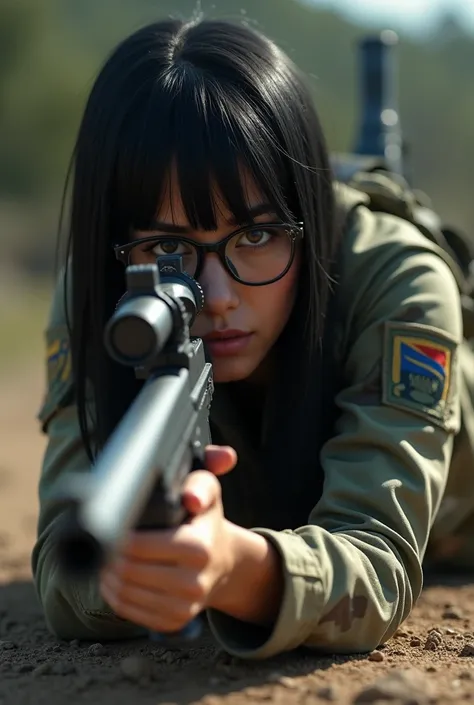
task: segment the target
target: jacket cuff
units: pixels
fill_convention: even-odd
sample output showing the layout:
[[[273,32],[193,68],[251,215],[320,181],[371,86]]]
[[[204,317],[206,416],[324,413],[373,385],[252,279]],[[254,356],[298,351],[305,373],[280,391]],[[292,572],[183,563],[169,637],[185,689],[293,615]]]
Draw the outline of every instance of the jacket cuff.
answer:
[[[282,601],[278,616],[272,628],[267,628],[241,621],[213,609],[208,610],[209,623],[214,636],[225,651],[239,658],[254,659],[264,659],[285,651],[292,650],[303,644],[315,629],[323,608],[324,594],[318,560],[314,550],[299,536],[289,531],[278,532],[267,529],[252,529],[267,539],[280,553],[284,575],[284,585]]]

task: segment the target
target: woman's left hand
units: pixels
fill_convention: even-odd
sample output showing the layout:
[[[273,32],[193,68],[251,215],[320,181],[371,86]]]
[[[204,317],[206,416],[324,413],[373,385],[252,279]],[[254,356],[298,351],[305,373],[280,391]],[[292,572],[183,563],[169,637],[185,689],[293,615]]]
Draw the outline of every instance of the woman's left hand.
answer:
[[[209,469],[191,473],[186,480],[183,490],[183,504],[192,516],[190,521],[173,529],[132,533],[116,559],[103,570],[100,582],[101,594],[117,615],[152,631],[163,632],[179,631],[199,613],[211,605],[213,594],[225,584],[233,569],[235,558],[235,552],[229,523],[224,518],[220,484],[216,477],[231,470],[236,461],[236,454],[231,448],[209,447],[206,452],[206,464]]]

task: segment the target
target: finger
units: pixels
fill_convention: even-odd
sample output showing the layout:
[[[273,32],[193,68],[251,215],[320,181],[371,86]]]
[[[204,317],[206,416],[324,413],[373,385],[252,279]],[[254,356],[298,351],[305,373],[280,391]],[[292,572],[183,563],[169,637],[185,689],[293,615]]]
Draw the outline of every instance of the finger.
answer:
[[[199,470],[189,474],[184,483],[182,493],[182,501],[187,511],[194,515],[202,514],[211,508],[220,497],[221,493],[219,482],[212,473],[205,470],[199,471]]]
[[[182,600],[173,596],[153,591],[145,590],[135,587],[129,587],[126,593],[119,594],[110,583],[103,581],[101,585],[101,593],[103,598],[116,614],[134,623],[154,631],[178,631],[193,619],[202,610],[201,603]]]
[[[201,567],[207,558],[207,554],[203,547],[199,533],[193,523],[186,523],[172,529],[152,531],[139,531],[130,533],[127,540],[123,543],[117,561],[121,558],[140,562],[166,564],[172,566],[176,566]],[[111,565],[113,569],[114,561]]]
[[[203,600],[205,591],[203,583],[199,578],[199,574],[195,569],[188,567],[165,566],[128,560],[119,560],[114,565],[107,568],[101,573],[101,579],[105,585],[113,586],[118,591],[133,587],[169,594],[188,600]]]
[[[208,470],[217,476],[224,475],[233,469],[237,462],[237,455],[235,450],[229,446],[220,446],[210,445],[206,447],[205,458],[206,469]]]

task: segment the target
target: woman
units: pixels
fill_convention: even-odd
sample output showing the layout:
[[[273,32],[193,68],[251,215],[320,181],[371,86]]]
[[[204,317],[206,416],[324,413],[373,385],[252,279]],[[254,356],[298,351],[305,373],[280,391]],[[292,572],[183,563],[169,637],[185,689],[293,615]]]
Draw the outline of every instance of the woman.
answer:
[[[301,645],[342,652],[370,650],[391,636],[410,611],[422,588],[422,563],[431,527],[444,490],[460,415],[457,356],[462,337],[459,292],[441,251],[405,221],[368,211],[359,193],[333,185],[324,138],[307,87],[293,64],[271,41],[250,29],[225,22],[163,22],[143,28],[119,45],[100,72],[86,107],[75,148],[70,235],[71,266],[57,290],[47,333],[49,386],[40,417],[49,440],[41,476],[39,533],[33,556],[35,578],[50,629],[62,638],[128,638],[148,630],[175,631],[205,609],[217,640],[232,654],[259,659]],[[204,289],[205,307],[191,332],[208,342],[217,387],[210,416],[214,446],[207,450],[207,469],[191,474],[183,490],[183,502],[194,518],[176,530],[130,535],[120,554],[96,580],[78,584],[59,573],[53,545],[63,515],[48,497],[56,480],[72,470],[86,473],[140,387],[132,372],[112,363],[102,345],[103,328],[125,290],[124,264],[154,262],[158,255],[179,252]],[[225,256],[202,251],[202,245],[226,240]]]

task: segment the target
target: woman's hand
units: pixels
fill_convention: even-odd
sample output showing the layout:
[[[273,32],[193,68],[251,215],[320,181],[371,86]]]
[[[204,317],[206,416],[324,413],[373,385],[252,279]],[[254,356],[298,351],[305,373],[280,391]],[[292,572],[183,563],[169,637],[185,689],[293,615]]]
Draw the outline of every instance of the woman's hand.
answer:
[[[209,446],[206,451],[206,464],[209,469],[191,473],[186,480],[183,490],[183,504],[192,516],[189,522],[169,530],[133,532],[123,546],[120,554],[102,573],[100,587],[103,598],[119,616],[154,631],[163,632],[178,631],[204,609],[212,604],[213,594],[224,586],[234,567],[236,556],[231,525],[225,520],[222,506],[220,485],[216,477],[230,471],[236,463],[236,451],[227,447]]]

